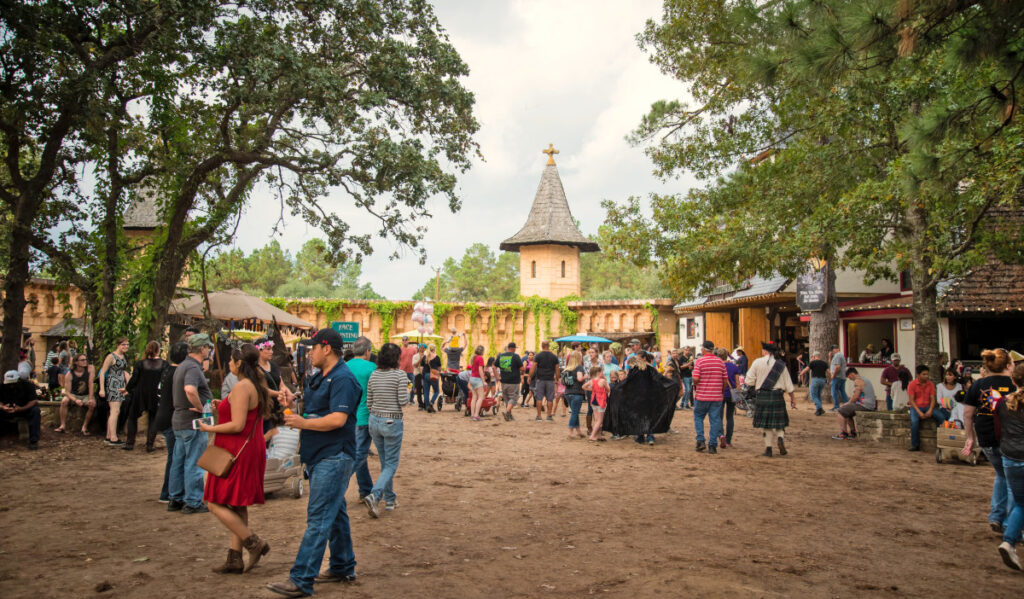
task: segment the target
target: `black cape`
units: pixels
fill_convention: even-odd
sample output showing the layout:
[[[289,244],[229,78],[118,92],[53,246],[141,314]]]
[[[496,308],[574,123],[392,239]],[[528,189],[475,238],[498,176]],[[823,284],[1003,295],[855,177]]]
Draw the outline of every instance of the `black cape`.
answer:
[[[613,385],[608,400],[608,404],[602,429],[618,435],[658,434],[668,432],[675,412],[675,405],[679,393],[680,383],[662,375],[652,367],[630,369],[626,380]]]

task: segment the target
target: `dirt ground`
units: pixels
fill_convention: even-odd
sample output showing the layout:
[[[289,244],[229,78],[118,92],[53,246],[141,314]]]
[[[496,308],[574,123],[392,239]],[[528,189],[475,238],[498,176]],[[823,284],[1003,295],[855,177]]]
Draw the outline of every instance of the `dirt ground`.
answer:
[[[348,493],[359,578],[353,585],[318,587],[318,597],[655,597],[1024,596],[1024,575],[1004,567],[995,548],[999,541],[985,523],[993,474],[989,466],[937,465],[932,454],[907,452],[862,442],[834,442],[835,416],[813,417],[810,403],[800,402],[787,435],[789,456],[761,459],[762,442],[745,417],[738,414],[734,448],[715,456],[695,453],[691,411],[677,411],[673,427],[680,433],[660,435],[652,448],[626,440],[597,443],[566,440],[567,419],[557,415],[554,423],[532,421],[531,410],[520,410],[514,423],[491,417],[478,424],[449,410],[438,414],[408,411],[403,454],[396,481],[399,509],[373,521],[357,503],[354,483]],[[109,449],[97,439],[45,432],[38,453],[7,437],[0,450],[0,597],[227,598],[273,597],[262,585],[286,578],[304,528],[305,499],[274,498],[250,511],[254,530],[269,540],[273,548],[256,569],[246,575],[216,576],[209,568],[223,559],[229,535],[210,515],[169,514],[157,500],[165,453]]]

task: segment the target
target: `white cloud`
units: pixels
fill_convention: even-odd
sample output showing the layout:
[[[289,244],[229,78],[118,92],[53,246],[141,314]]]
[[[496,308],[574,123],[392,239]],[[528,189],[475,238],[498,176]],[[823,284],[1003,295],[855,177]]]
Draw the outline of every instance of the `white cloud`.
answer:
[[[623,201],[627,196],[667,190],[682,191],[689,181],[663,183],[651,174],[652,167],[640,148],[631,147],[624,139],[655,100],[682,96],[683,85],[660,73],[634,41],[647,19],[660,16],[661,1],[619,2],[518,0],[507,4],[446,0],[435,3],[438,18],[471,71],[465,83],[476,96],[475,113],[482,126],[477,138],[485,159],[459,180],[463,209],[453,216],[440,198],[429,203],[435,215],[424,242],[428,252],[428,265],[421,266],[411,257],[391,263],[386,258],[395,248],[382,240],[379,251],[365,260],[364,275],[376,290],[393,299],[408,298],[433,274],[430,268],[450,256],[459,257],[468,245],[480,241],[493,247],[519,230],[527,216],[546,157],[540,151],[552,142],[562,152],[556,158],[571,207],[586,233],[594,232],[603,219],[600,200]],[[247,250],[264,245],[279,211],[271,193],[259,193],[245,216],[237,244]],[[280,240],[283,246],[294,251],[317,232],[289,217]],[[375,227],[371,219],[338,197],[334,209],[356,227]]]

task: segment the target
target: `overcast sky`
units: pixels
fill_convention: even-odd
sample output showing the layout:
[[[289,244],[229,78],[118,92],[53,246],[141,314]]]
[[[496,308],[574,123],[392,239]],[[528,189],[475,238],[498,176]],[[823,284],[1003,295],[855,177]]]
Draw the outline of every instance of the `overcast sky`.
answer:
[[[603,218],[602,199],[621,201],[632,195],[685,190],[691,181],[662,182],[651,174],[651,164],[641,148],[631,147],[624,138],[636,126],[654,100],[683,97],[682,84],[660,73],[638,46],[635,38],[648,18],[661,17],[660,1],[530,0],[474,2],[459,0],[440,0],[434,2],[439,20],[471,72],[464,83],[476,96],[475,114],[481,126],[477,137],[483,157],[458,181],[463,210],[452,215],[440,197],[429,203],[434,213],[424,244],[428,253],[426,265],[420,265],[411,251],[397,262],[386,259],[396,249],[385,242],[364,261],[364,277],[378,292],[392,299],[408,299],[433,274],[432,269],[451,256],[460,257],[471,243],[484,242],[497,251],[498,243],[516,233],[525,221],[547,157],[540,152],[552,142],[561,153],[555,157],[571,209],[585,234],[595,233]],[[256,196],[244,216],[237,245],[248,252],[267,243],[279,211],[277,201],[268,194]],[[317,231],[292,218],[277,237],[284,248],[294,252]],[[353,230],[374,224],[339,195],[331,208],[354,224]]]

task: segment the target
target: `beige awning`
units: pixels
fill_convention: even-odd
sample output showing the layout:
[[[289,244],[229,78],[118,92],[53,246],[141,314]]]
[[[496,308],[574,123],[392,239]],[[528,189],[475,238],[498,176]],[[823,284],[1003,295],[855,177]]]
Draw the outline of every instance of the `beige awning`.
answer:
[[[211,316],[217,320],[233,321],[254,319],[269,324],[276,320],[279,325],[315,329],[314,324],[308,322],[238,289],[209,293]],[[170,313],[204,318],[205,301],[201,293],[183,303],[173,302]]]

